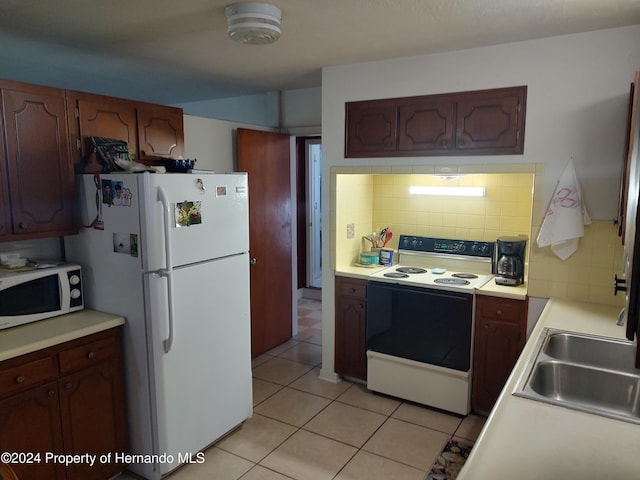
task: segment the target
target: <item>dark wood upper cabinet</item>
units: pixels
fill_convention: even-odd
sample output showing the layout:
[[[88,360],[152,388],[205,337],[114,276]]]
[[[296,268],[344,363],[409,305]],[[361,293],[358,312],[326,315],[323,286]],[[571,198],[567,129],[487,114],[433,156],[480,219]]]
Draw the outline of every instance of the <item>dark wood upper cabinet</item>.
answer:
[[[398,115],[397,106],[391,101],[357,102],[347,104],[347,122],[346,126],[347,150],[357,156],[385,156],[397,150],[398,124]]]
[[[9,200],[7,176],[7,167],[5,155],[4,140],[4,136],[0,134],[0,242],[11,233],[11,213]]]
[[[25,239],[74,233],[73,216],[73,175],[69,152],[69,141],[67,115],[64,90],[0,80],[5,145],[4,150],[6,170],[6,175],[0,175],[8,183],[0,188],[4,199],[9,198],[11,217],[11,232],[6,232],[16,239]],[[6,203],[0,216],[7,217]]]
[[[410,103],[399,108],[400,122],[399,150],[405,152],[421,152],[425,151],[436,152],[445,152],[453,148],[453,143],[455,123],[455,103],[447,100],[441,101],[429,101],[421,100],[414,103]]]
[[[504,151],[508,153],[523,153],[523,142],[521,142],[521,132],[523,126],[524,104],[521,100],[522,95],[518,92],[507,89],[476,95],[467,96],[458,102],[457,108],[456,139],[456,149],[479,153],[490,152],[498,154]]]
[[[73,111],[76,119],[72,126],[72,142],[75,148],[74,163],[80,163],[87,155],[88,143],[87,138],[92,135],[126,141],[132,159],[150,165],[163,158],[177,158],[184,155],[184,139],[183,112],[180,108],[146,103],[111,97],[79,92],[68,92],[67,97],[69,112]]]
[[[137,115],[140,159],[159,157],[168,158],[177,158],[184,155],[183,110],[178,108],[158,105],[145,104],[137,107]]]
[[[481,155],[522,154],[524,150],[524,132],[527,86],[434,95],[354,102],[346,103],[346,122],[345,155],[347,157]]]
[[[104,96],[70,91],[67,95],[68,106],[70,114],[74,116],[76,121],[72,122],[71,133],[72,143],[75,148],[74,162],[78,163],[87,155],[89,146],[86,138],[92,136],[103,137],[126,141],[132,158],[137,158],[138,149],[136,111],[135,103],[127,100]]]

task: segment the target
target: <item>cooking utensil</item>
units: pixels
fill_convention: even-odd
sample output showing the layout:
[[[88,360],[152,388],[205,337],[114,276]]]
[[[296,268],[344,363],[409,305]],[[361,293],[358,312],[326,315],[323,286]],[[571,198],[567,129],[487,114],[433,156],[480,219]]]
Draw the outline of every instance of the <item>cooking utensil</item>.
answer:
[[[386,230],[384,239],[382,247],[384,248],[391,239],[392,237],[392,233],[391,229],[387,228]]]

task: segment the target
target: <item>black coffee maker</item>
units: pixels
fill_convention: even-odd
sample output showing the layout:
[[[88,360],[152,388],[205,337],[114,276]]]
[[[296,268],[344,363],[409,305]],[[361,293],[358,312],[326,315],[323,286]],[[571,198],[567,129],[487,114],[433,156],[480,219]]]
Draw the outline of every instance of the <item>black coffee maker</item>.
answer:
[[[497,239],[495,274],[496,272],[495,281],[497,285],[518,286],[524,282],[524,265],[527,237],[523,236],[512,237],[504,236]]]

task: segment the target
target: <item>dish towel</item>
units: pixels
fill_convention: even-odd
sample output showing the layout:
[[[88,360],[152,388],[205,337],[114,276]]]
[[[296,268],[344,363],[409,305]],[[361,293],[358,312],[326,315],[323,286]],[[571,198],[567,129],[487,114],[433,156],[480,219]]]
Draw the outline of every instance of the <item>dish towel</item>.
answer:
[[[581,191],[576,175],[573,160],[570,160],[564,171],[559,178],[557,186],[548,208],[541,228],[537,238],[537,243],[539,247],[551,246],[551,250],[564,261],[576,251],[579,238],[584,236],[584,226],[592,223],[583,203]]]

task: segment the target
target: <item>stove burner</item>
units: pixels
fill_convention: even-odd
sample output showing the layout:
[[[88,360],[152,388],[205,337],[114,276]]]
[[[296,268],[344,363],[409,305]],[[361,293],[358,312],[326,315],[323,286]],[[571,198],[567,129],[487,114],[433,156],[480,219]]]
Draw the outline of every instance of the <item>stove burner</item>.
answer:
[[[434,283],[440,284],[453,285],[469,285],[470,283],[469,281],[461,278],[438,278],[434,280]]]
[[[478,278],[478,275],[473,274],[469,273],[455,273],[450,276],[463,279],[473,279]]]
[[[393,272],[387,272],[389,273],[384,273],[383,276],[391,278],[407,278],[410,276],[409,275],[405,273]]]
[[[427,271],[426,269],[415,267],[400,267],[396,269],[396,271],[405,274],[417,274],[426,273]]]

